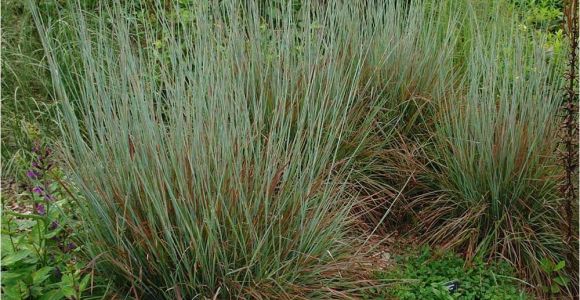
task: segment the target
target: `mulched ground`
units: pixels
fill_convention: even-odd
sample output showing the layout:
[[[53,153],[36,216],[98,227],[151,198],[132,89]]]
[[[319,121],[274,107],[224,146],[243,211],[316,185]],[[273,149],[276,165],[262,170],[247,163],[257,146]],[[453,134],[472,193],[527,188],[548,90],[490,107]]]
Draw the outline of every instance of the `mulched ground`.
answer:
[[[15,180],[1,180],[0,183],[2,206],[2,208],[8,210],[18,213],[23,214],[28,214],[32,213],[33,209],[32,205],[26,202],[29,201],[18,201],[24,191],[25,187],[17,184]]]

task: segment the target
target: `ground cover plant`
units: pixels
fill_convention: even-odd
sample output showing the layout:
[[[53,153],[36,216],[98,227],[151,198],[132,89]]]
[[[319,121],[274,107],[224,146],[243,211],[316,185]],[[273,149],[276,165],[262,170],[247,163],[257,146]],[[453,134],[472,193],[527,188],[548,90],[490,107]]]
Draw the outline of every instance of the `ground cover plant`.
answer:
[[[228,299],[400,298],[405,299],[518,299],[572,296],[576,285],[570,248],[560,183],[565,171],[559,166],[558,149],[567,37],[560,28],[562,1],[235,1],[146,1],[30,1],[10,13],[22,17],[3,39],[8,42],[2,57],[4,103],[2,147],[2,296],[14,299],[43,298]],[[433,254],[429,249],[400,261],[396,268],[377,271],[370,267],[374,238],[395,230],[408,230],[424,244],[444,251]],[[37,169],[46,156],[45,144],[50,144],[51,170]],[[24,89],[27,82],[46,77]]]
[[[474,262],[470,264],[453,253],[436,251],[424,246],[418,253],[409,254],[397,258],[398,262],[397,268],[388,272],[381,272],[377,274],[378,278],[384,281],[396,280],[401,282],[386,290],[386,297],[395,297],[399,299],[529,299],[530,297],[525,290],[525,286],[519,280],[513,276],[513,270],[505,263],[500,264],[488,265],[481,261]]]
[[[37,143],[31,151],[35,156],[26,174],[28,180],[26,192],[19,194],[19,204],[26,205],[18,210],[7,210],[8,201],[3,198],[2,239],[2,258],[1,262],[2,272],[2,295],[4,299],[89,299],[96,295],[96,299],[106,291],[106,286],[100,286],[100,280],[95,279],[93,270],[88,262],[80,259],[77,235],[80,226],[78,218],[74,217],[79,203],[72,191],[73,187],[64,184],[65,178],[62,172],[55,164],[52,149]]]

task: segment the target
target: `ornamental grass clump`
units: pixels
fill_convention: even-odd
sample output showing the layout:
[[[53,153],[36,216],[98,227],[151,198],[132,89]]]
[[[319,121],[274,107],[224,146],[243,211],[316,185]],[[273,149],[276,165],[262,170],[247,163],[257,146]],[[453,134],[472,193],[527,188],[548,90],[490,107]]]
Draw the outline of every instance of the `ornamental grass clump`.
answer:
[[[357,266],[349,255],[353,246],[347,234],[354,220],[349,213],[356,197],[345,189],[351,158],[360,148],[355,143],[349,153],[338,149],[353,132],[364,131],[378,110],[376,101],[365,105],[356,102],[369,86],[361,75],[375,32],[384,27],[367,24],[364,16],[378,10],[345,1],[329,1],[325,5],[307,4],[297,11],[292,6],[258,7],[241,1],[199,2],[188,7],[157,5],[153,11],[144,15],[119,4],[99,7],[97,24],[88,25],[86,13],[74,8],[75,17],[70,26],[76,37],[70,44],[54,39],[49,28],[37,14],[36,18],[47,54],[55,90],[63,103],[60,122],[63,134],[64,156],[88,203],[82,215],[86,228],[86,253],[96,260],[98,269],[113,278],[115,283],[133,296],[148,299],[179,299],[199,297],[234,298],[291,298],[338,297],[358,279]],[[60,53],[72,47],[80,53],[80,64],[59,61]],[[61,75],[64,67],[81,79],[73,93]],[[389,3],[390,10],[401,9]]]
[[[406,203],[418,195],[424,195],[425,189],[421,183],[411,178],[418,178],[423,171],[423,148],[430,137],[429,129],[432,125],[432,116],[439,100],[454,83],[453,65],[455,50],[458,46],[458,36],[461,18],[459,2],[449,3],[442,1],[428,5],[422,1],[413,1],[405,5],[399,0],[384,6],[376,7],[366,14],[368,25],[380,28],[374,36],[366,58],[362,74],[364,83],[370,87],[364,90],[369,93],[360,95],[356,105],[369,104],[381,107],[370,126],[360,126],[359,132],[366,129],[364,142],[357,154],[350,181],[358,193],[359,201],[355,210],[363,221],[362,225],[384,229],[387,222],[401,222],[400,216],[410,213]],[[351,154],[352,148],[344,147]],[[357,140],[357,135],[348,140]]]
[[[434,169],[434,185],[442,191],[437,198],[423,202],[419,220],[430,241],[465,251],[467,257],[499,258],[508,260],[534,283],[544,280],[540,264],[542,258],[558,263],[564,253],[561,233],[562,217],[559,213],[560,201],[557,188],[557,179],[560,174],[554,152],[557,142],[557,115],[559,95],[562,85],[559,69],[546,54],[541,39],[531,43],[511,24],[489,27],[472,19],[470,44],[461,85],[442,105],[437,117],[437,123],[434,133],[433,161],[439,164]],[[501,23],[498,15],[492,22]]]

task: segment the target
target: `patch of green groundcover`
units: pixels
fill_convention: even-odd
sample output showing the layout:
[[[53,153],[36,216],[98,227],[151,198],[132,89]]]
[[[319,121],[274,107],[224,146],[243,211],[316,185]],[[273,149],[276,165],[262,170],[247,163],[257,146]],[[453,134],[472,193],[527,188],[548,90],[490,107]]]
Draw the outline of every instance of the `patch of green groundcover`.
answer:
[[[527,299],[532,298],[524,291],[521,281],[513,277],[513,270],[507,263],[487,263],[480,261],[468,263],[456,254],[449,252],[439,253],[425,246],[419,253],[398,257],[396,270],[389,270],[385,272],[377,273],[378,279],[386,282],[393,281],[393,285],[379,291],[384,298],[411,299]]]

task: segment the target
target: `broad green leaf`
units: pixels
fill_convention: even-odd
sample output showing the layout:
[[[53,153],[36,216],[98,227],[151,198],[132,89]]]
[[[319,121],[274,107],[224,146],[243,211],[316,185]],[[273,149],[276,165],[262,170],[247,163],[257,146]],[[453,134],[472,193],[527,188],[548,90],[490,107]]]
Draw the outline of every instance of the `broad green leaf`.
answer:
[[[553,269],[553,271],[558,271],[564,268],[565,266],[565,261],[561,260],[563,261],[559,261],[558,264],[557,263]]]
[[[33,273],[32,277],[33,279],[33,284],[36,285],[40,284],[50,276],[50,272],[55,268],[51,266],[46,266],[48,267],[44,267]]]
[[[23,300],[28,298],[29,296],[29,292],[28,288],[24,282],[22,281],[17,281],[16,283],[12,285],[8,285],[3,287],[2,299],[5,300]]]
[[[65,298],[65,294],[59,289],[55,289],[57,290],[52,290],[48,292],[47,292],[38,299],[40,300],[59,300]]]
[[[65,298],[66,297],[73,297],[75,295],[75,291],[73,287],[71,286],[63,286],[61,289],[61,291]]]
[[[543,271],[548,272],[548,273],[552,271],[552,267],[553,263],[549,260],[546,258],[542,258],[540,262],[540,265]]]
[[[80,292],[83,292],[86,288],[87,287],[91,277],[90,274],[86,274],[82,279],[80,282],[79,287]]]
[[[16,252],[8,255],[2,258],[1,263],[2,266],[9,266],[21,261],[30,256],[33,254],[32,251],[28,250],[20,250]]]
[[[17,268],[9,269],[9,271],[3,271],[1,275],[2,285],[11,281],[13,282],[16,280],[20,280],[24,282],[32,282],[32,279],[31,274],[36,270],[36,266],[35,265],[25,266],[21,265]]]
[[[33,286],[29,288],[30,292],[30,294],[32,297],[32,298],[36,299],[43,294],[43,287],[39,286]]]
[[[72,275],[68,274],[67,274],[62,277],[61,285],[60,286],[63,293],[65,297],[71,297],[75,295],[74,284],[74,279]]]
[[[1,275],[2,283],[6,285],[11,284],[17,280],[21,279],[27,275],[28,274],[24,272],[20,269],[12,271],[3,271]]]
[[[10,254],[14,252],[14,248],[12,244],[13,242],[17,243],[16,242],[14,238],[11,240],[10,236],[6,234],[2,234],[1,239],[1,247],[2,255],[4,256]]]
[[[555,282],[561,286],[567,286],[568,282],[569,284],[569,279],[565,277],[561,276],[558,276],[553,279],[554,281]]]

